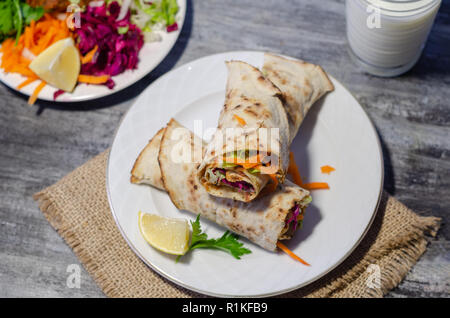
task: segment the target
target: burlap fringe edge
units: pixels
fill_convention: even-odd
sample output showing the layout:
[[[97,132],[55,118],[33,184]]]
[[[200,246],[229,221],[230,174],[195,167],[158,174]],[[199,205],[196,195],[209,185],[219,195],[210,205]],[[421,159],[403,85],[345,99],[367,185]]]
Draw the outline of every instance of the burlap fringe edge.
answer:
[[[413,231],[401,241],[393,246],[388,246],[380,251],[375,253],[369,253],[368,258],[358,265],[359,270],[351,271],[338,279],[338,285],[335,281],[321,288],[321,295],[325,292],[325,296],[332,297],[338,292],[342,290],[363,273],[370,264],[374,264],[381,258],[395,251],[400,247],[405,247],[401,255],[395,255],[394,259],[383,270],[380,289],[367,289],[367,292],[359,297],[382,297],[389,291],[397,286],[404,278],[411,268],[417,261],[425,251],[428,242],[424,235],[427,234],[433,237],[435,236],[440,226],[441,219],[434,217],[418,217],[418,223],[409,230]],[[55,228],[58,233],[73,250],[80,261],[106,295],[110,297],[118,297],[114,290],[115,286],[110,282],[109,278],[103,276],[103,274],[92,260],[87,251],[80,247],[80,242],[74,233],[62,223],[58,214],[56,204],[43,190],[33,195],[33,199],[37,201],[40,209],[50,224]]]
[[[434,217],[422,217],[418,216],[418,223],[408,229],[408,235],[404,237],[401,241],[391,245],[388,245],[374,252],[369,252],[365,259],[356,265],[356,270],[351,270],[335,281],[332,282],[320,289],[321,294],[325,293],[326,297],[332,297],[340,291],[346,288],[352,282],[365,272],[369,265],[373,264],[392,253],[399,251],[399,255],[394,255],[393,259],[382,270],[381,277],[380,288],[366,288],[364,292],[358,297],[382,297],[399,284],[405,277],[412,267],[425,252],[428,241],[424,235],[435,237],[440,227],[441,219]]]

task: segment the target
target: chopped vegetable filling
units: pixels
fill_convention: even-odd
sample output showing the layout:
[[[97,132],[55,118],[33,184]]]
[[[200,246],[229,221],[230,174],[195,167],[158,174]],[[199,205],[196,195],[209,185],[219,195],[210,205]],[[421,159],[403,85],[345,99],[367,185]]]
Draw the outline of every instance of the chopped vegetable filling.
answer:
[[[222,168],[214,168],[212,169],[208,169],[207,172],[209,179],[209,181],[213,184],[217,185],[220,183],[222,183],[228,186],[236,189],[241,192],[241,191],[248,192],[253,192],[255,191],[252,185],[249,183],[245,181],[230,181],[226,179],[226,170]]]
[[[301,201],[301,202],[296,204],[291,210],[286,217],[285,226],[281,234],[279,239],[284,240],[292,238],[292,237],[295,232],[297,228],[301,228],[303,220],[303,216],[307,206],[312,200],[311,196],[308,196]]]

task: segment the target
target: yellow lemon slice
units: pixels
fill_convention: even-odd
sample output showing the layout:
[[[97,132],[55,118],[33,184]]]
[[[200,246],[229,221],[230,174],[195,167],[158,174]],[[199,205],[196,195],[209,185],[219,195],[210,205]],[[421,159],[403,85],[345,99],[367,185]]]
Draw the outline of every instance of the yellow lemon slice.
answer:
[[[146,241],[155,248],[166,253],[176,255],[183,255],[187,252],[189,245],[189,238],[190,232],[187,220],[179,219],[167,218],[156,215],[139,212],[139,218],[138,222],[140,231]]]
[[[78,50],[75,46],[73,39],[71,37],[57,41],[42,52],[30,63],[29,68],[44,81],[57,88],[70,92],[75,88],[80,70],[80,58]]]

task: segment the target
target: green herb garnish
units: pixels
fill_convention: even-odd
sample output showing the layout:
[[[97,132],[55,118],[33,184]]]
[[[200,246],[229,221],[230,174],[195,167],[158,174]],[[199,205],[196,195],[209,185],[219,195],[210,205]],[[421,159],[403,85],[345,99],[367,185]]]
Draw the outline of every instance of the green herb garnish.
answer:
[[[246,254],[250,254],[251,252],[248,248],[243,247],[243,243],[238,242],[238,236],[228,231],[225,232],[220,238],[216,239],[208,239],[207,234],[202,231],[200,223],[200,215],[198,215],[195,222],[190,221],[192,228],[192,233],[191,242],[189,247],[188,252],[197,248],[201,248],[218,249],[229,253],[237,259]],[[178,256],[176,260],[178,262],[181,256]]]
[[[38,7],[34,8],[30,6],[22,0],[2,0],[0,3],[0,41],[4,41],[4,38],[9,37],[16,36],[16,44],[22,32],[24,25],[29,25],[32,20],[38,21],[44,14],[44,10],[42,7]]]

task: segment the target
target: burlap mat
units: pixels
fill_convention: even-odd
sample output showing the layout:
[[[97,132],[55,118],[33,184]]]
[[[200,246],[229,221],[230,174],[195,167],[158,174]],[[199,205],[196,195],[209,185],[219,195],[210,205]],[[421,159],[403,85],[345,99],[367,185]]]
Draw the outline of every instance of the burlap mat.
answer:
[[[202,296],[173,284],[150,269],[130,249],[118,230],[111,214],[107,199],[105,184],[106,163],[108,154],[107,150],[77,169],[53,185],[34,195],[44,215],[72,249],[86,269],[107,296],[116,297],[196,297]],[[384,192],[377,216],[366,237],[346,261],[323,278],[312,284],[296,291],[283,295],[285,297],[380,297],[399,284],[410,269],[426,249],[427,241],[426,235],[434,236],[439,228],[440,219],[433,217],[420,217]],[[367,270],[370,264],[379,265],[381,277],[379,287],[366,284],[371,273]]]

